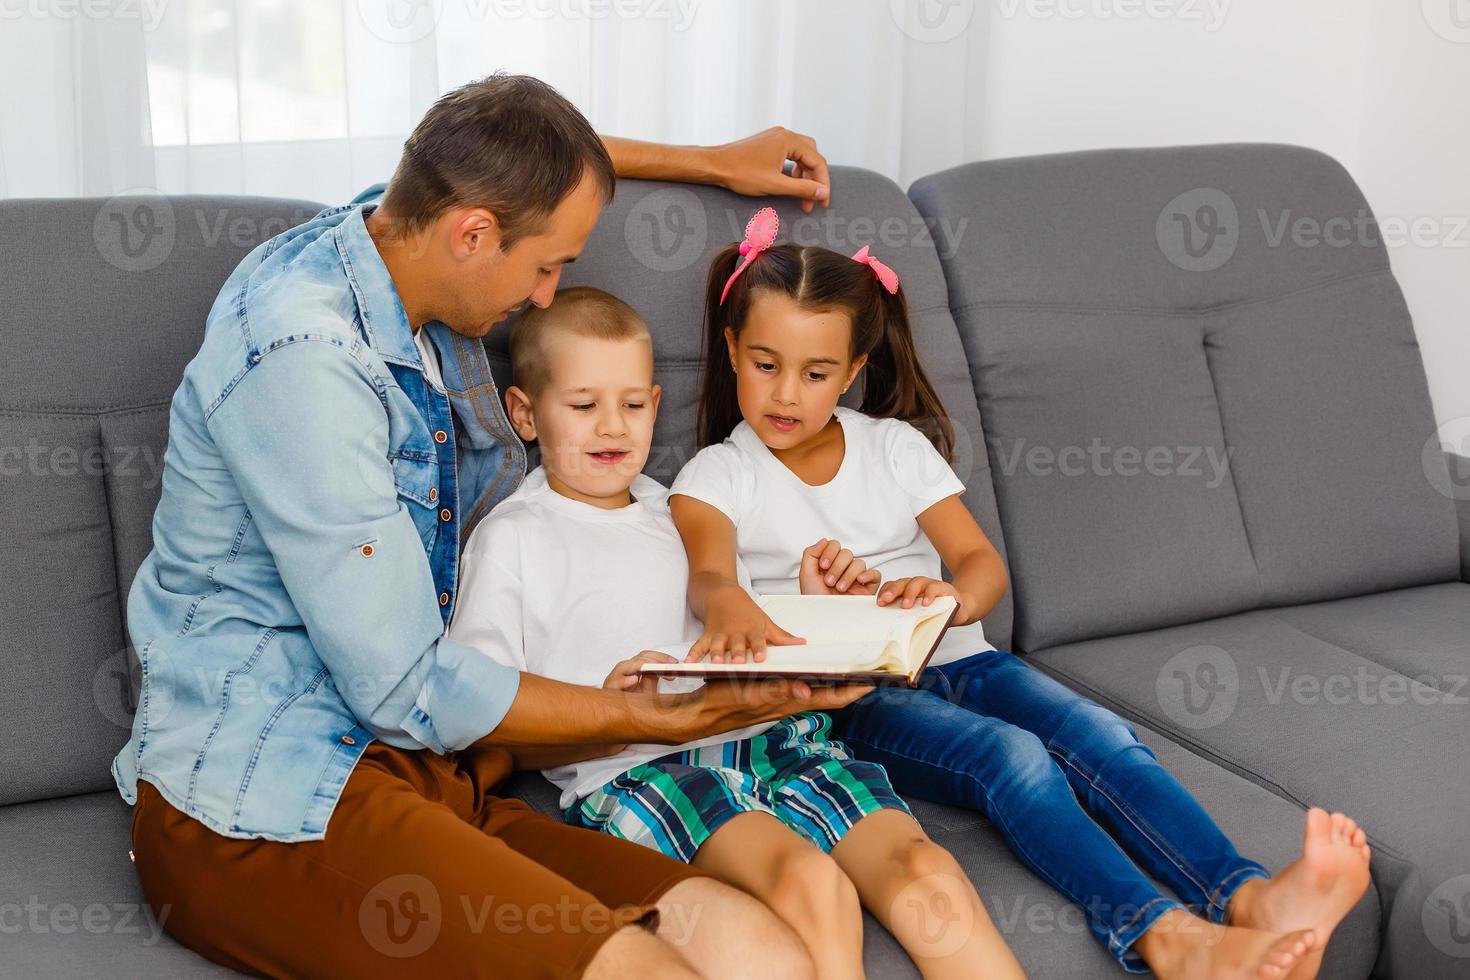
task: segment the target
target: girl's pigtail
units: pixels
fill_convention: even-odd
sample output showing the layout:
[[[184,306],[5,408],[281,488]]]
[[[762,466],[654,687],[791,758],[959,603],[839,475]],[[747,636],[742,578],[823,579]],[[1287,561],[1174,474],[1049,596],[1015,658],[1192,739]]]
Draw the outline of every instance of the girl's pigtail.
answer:
[[[907,421],[924,432],[945,459],[952,463],[955,446],[954,427],[919,359],[910,328],[906,302],[902,288],[890,295],[884,288],[878,288],[882,323],[877,344],[871,352],[864,370],[862,412],[873,417],[892,417]]]
[[[739,243],[733,243],[717,254],[710,266],[705,291],[704,326],[703,377],[698,407],[696,440],[698,449],[721,442],[728,437],[741,420],[734,374],[730,364],[724,329],[730,321],[729,312],[743,295],[743,281],[736,280],[723,308],[720,301],[721,293],[740,259]]]

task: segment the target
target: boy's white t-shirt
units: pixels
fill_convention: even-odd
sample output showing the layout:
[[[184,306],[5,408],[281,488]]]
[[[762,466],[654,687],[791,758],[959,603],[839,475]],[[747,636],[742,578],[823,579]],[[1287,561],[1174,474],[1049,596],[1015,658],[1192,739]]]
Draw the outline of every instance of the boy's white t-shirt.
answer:
[[[809,486],[774,456],[749,425],[742,420],[725,442],[702,449],[679,473],[670,492],[701,500],[725,514],[736,525],[738,554],[758,594],[798,594],[801,551],[823,538],[834,538],[887,580],[915,576],[942,578],[942,563],[936,550],[917,522],[917,517],[934,504],[966,489],[942,456],[919,430],[903,420],[874,418],[841,406],[835,409],[845,440],[845,455],[834,478],[821,486]],[[981,622],[950,629],[929,663],[936,666],[995,648],[985,641]]]
[[[687,556],[667,508],[667,488],[640,474],[632,485],[633,505],[611,511],[562,496],[549,487],[544,468],[537,468],[474,529],[461,556],[459,598],[446,635],[455,642],[472,646],[508,666],[569,683],[600,687],[615,664],[653,647],[694,642],[704,631],[687,606]],[[750,737],[772,726],[766,723],[680,745],[633,744],[617,755],[544,770],[560,790],[564,809],[636,765],[685,749]],[[664,690],[690,690],[699,684],[666,682]]]

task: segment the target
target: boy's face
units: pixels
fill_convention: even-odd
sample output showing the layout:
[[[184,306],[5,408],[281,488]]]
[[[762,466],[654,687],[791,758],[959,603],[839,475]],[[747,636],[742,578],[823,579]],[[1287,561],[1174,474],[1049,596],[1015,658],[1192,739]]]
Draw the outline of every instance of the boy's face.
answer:
[[[514,386],[505,393],[510,416],[521,438],[538,440],[551,489],[570,498],[609,509],[629,505],[629,487],[648,459],[661,390],[653,381],[653,357],[650,343],[645,339],[601,340],[562,333],[546,338],[547,382],[534,397]]]

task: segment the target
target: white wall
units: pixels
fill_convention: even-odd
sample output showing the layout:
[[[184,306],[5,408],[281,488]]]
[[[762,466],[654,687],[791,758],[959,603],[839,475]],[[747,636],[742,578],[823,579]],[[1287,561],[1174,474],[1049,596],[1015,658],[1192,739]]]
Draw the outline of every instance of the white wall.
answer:
[[[1390,259],[1415,320],[1437,415],[1447,441],[1470,453],[1470,227],[1470,0],[1055,0],[974,0],[985,5],[990,36],[985,105],[975,158],[986,159],[1088,148],[1232,141],[1281,141],[1320,149],[1340,159],[1361,185],[1390,242]],[[1395,242],[1387,233],[1395,224],[1406,230]]]

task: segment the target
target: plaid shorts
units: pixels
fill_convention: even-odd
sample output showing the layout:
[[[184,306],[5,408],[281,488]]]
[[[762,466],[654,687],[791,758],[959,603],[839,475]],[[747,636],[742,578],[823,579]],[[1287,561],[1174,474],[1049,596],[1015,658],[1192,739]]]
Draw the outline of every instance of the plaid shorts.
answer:
[[[887,808],[909,812],[880,765],[853,760],[841,742],[830,737],[831,718],[824,712],[809,712],[788,717],[758,736],[679,752],[636,766],[565,810],[568,822],[647,846],[689,863],[701,845],[725,822],[744,812],[767,812],[827,853],[864,816]]]

